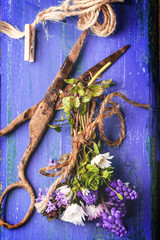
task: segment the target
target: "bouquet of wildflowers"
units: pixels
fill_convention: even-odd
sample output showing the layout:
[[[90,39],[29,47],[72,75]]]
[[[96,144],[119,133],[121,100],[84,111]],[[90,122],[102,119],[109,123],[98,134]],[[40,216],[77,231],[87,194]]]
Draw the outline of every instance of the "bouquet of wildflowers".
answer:
[[[97,220],[97,226],[105,228],[120,237],[126,236],[127,231],[123,223],[123,219],[126,214],[126,201],[136,199],[138,195],[136,191],[131,189],[128,183],[124,183],[119,179],[115,179],[114,172],[111,161],[113,158],[109,152],[102,154],[102,146],[101,141],[96,139],[95,131],[93,131],[87,141],[85,140],[79,145],[78,154],[70,172],[65,179],[65,182],[60,182],[51,194],[45,208],[41,213],[50,221],[55,218],[78,225],[84,226],[86,221],[90,221]],[[90,111],[90,104],[94,105],[95,101],[95,98],[100,97],[105,90],[112,84],[112,80],[100,81],[96,85],[95,78],[90,81],[87,86],[76,79],[65,79],[66,83],[70,85],[70,95],[66,97],[61,92],[62,101],[62,105],[61,109],[63,109],[71,128],[71,134],[73,138],[78,136],[91,122]],[[50,160],[50,165],[56,172],[54,176],[57,176],[59,171],[68,164],[68,159],[70,158],[70,154],[63,154],[58,161],[53,163]],[[39,191],[39,196],[36,200],[38,203],[44,200],[46,196],[43,194],[41,188]],[[61,131],[61,125],[55,125],[57,126],[50,125],[50,127],[58,131]],[[117,105],[112,101],[111,103],[117,113]],[[65,120],[63,115],[60,121]],[[113,111],[110,107],[106,110]]]
[[[126,235],[127,231],[123,223],[123,218],[125,217],[127,209],[125,205],[127,200],[132,200],[136,199],[138,195],[136,191],[131,189],[128,183],[123,183],[120,179],[116,180],[113,176],[113,168],[110,161],[113,157],[108,153],[100,154],[97,152],[99,144],[94,144],[95,149],[93,150],[90,149],[87,153],[85,151],[85,156],[87,159],[85,162],[81,159],[78,166],[77,173],[71,178],[69,182],[61,183],[52,194],[46,206],[46,208],[43,214],[50,221],[55,218],[78,225],[84,226],[86,221],[91,221],[95,219],[97,220],[97,226],[105,228],[116,234],[118,236],[122,237]],[[37,202],[43,200],[44,196],[40,188],[39,193],[39,198],[37,198]]]

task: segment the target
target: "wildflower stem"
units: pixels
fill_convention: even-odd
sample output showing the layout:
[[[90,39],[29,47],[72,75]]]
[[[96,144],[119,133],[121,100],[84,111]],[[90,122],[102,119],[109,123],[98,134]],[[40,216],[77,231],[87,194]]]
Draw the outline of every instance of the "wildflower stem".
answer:
[[[75,132],[76,136],[78,132],[78,128],[79,118],[79,108],[77,109],[76,120]]]
[[[121,200],[123,200],[123,199],[122,195],[116,192],[116,190],[115,190],[106,182],[104,178],[103,179],[103,180],[108,187],[113,191],[116,193],[117,197]]]
[[[111,64],[111,62],[109,62],[101,68],[92,78],[88,84],[88,86],[89,86],[97,79],[99,75],[107,69]]]
[[[106,204],[102,195],[100,193],[100,197],[105,211],[109,216],[111,215],[109,210],[107,206],[106,205]]]

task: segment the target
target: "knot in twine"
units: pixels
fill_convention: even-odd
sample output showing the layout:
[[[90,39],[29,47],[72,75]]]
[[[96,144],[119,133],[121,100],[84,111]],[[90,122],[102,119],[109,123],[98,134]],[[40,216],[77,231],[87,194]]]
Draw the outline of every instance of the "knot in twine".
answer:
[[[44,211],[46,207],[46,205],[49,200],[50,196],[60,182],[70,173],[73,166],[77,159],[77,156],[81,149],[81,146],[90,142],[96,127],[97,127],[98,125],[100,134],[105,143],[110,146],[119,146],[122,142],[125,137],[125,127],[124,120],[122,114],[119,109],[118,105],[113,101],[111,99],[114,97],[119,97],[121,98],[130,104],[134,106],[141,107],[147,110],[150,106],[149,105],[141,104],[132,101],[124,95],[122,93],[114,92],[110,94],[103,100],[103,101],[98,115],[95,120],[93,120],[93,116],[95,111],[95,100],[93,100],[89,118],[88,122],[82,131],[72,138],[72,150],[67,161],[61,164],[53,166],[45,167],[41,169],[40,168],[40,173],[43,175],[50,177],[54,177],[60,175],[61,175],[52,185],[49,190],[46,196],[42,201],[35,204],[35,206],[40,213]],[[121,124],[121,130],[119,138],[115,141],[112,141],[108,139],[105,135],[103,124],[104,119],[113,115],[115,114],[119,117]],[[55,169],[61,169],[61,170],[55,173],[46,173],[46,171],[53,170]],[[110,104],[111,106],[106,107],[106,104]]]
[[[36,28],[35,27],[38,23],[42,23],[48,20],[51,21],[59,21],[64,19],[67,17],[75,16],[79,16],[78,27],[81,31],[83,31],[90,28],[94,34],[95,34],[101,37],[106,37],[110,35],[115,30],[116,24],[116,17],[114,12],[111,6],[110,7],[110,3],[117,2],[124,2],[124,0],[66,0],[59,6],[53,6],[49,8],[44,10],[37,15],[33,23],[31,24],[32,28]],[[21,38],[25,36],[25,32],[24,31],[22,32],[16,28],[15,28],[8,23],[1,21],[0,22],[0,31],[6,34],[12,38]],[[100,12],[102,12],[104,17],[103,22],[101,25],[98,20],[98,19]]]

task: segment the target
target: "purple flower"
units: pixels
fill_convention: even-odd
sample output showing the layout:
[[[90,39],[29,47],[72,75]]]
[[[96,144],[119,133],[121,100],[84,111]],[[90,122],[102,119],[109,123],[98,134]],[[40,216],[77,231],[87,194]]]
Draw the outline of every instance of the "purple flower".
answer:
[[[36,202],[38,202],[42,201],[45,197],[45,195],[43,195],[42,190],[43,189],[39,188],[38,197],[36,200]]]
[[[47,213],[51,213],[50,212],[58,209],[56,207],[55,204],[50,201],[47,203],[48,208],[46,210]]]
[[[51,157],[49,160],[49,166],[56,166],[57,164],[57,162],[55,161],[56,160],[52,161]],[[57,170],[58,169],[54,169],[55,173]]]
[[[83,195],[80,190],[79,192],[78,190],[77,195],[78,197],[82,197]]]
[[[57,201],[57,205],[59,208],[63,205],[67,206],[68,205],[67,200],[65,196],[62,192],[58,191],[56,191],[56,196],[55,200]]]
[[[96,203],[98,196],[98,191],[90,190],[88,194],[86,195],[87,194],[82,195],[82,199],[86,202],[87,205],[91,205]]]

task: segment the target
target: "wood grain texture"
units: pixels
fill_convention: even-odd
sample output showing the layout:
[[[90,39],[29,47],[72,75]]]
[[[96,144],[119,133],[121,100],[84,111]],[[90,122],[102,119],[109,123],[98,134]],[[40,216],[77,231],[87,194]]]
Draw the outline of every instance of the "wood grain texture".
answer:
[[[118,101],[125,118],[126,126],[126,137],[122,145],[118,148],[107,147],[104,143],[104,152],[109,150],[114,157],[113,164],[116,168],[116,178],[120,177],[124,182],[129,181],[139,192],[138,200],[128,204],[129,210],[125,222],[128,228],[128,235],[124,239],[144,240],[157,239],[155,226],[157,208],[156,187],[158,183],[157,171],[159,166],[157,153],[158,149],[157,130],[158,89],[157,72],[158,68],[154,66],[155,50],[151,48],[155,40],[152,33],[156,31],[152,26],[156,20],[154,17],[156,1],[140,0],[126,0],[125,3],[115,3],[114,7],[117,17],[117,28],[114,34],[107,38],[99,38],[90,33],[75,69],[73,76],[77,77],[92,66],[124,45],[130,44],[131,48],[109,69],[103,75],[104,79],[113,79],[117,84],[111,88],[111,92],[120,91],[132,100],[143,103],[148,103],[152,106],[150,111],[130,106],[122,101]],[[24,40],[13,40],[3,35],[1,41],[2,46],[1,87],[1,129],[9,123],[18,115],[41,100],[70,50],[80,34],[76,27],[77,17],[58,23],[47,22],[44,26],[38,25],[36,29],[36,48],[35,63],[24,62]],[[96,227],[95,223],[87,223],[85,227],[78,227],[71,224],[56,220],[49,223],[46,218],[35,212],[29,222],[21,228],[14,230],[0,229],[0,239],[5,240],[51,239],[58,240],[96,240],[119,239],[106,230]],[[44,137],[30,161],[26,174],[37,195],[39,186],[43,189],[51,185],[53,179],[42,176],[38,173],[39,169],[47,165],[50,157],[57,160],[61,154],[71,151],[71,141],[69,129],[66,125],[60,134],[49,128]],[[0,166],[2,191],[11,183],[18,180],[18,166],[29,140],[28,121],[8,136],[0,138],[1,159]],[[32,23],[38,12],[53,5],[58,5],[58,0],[26,0],[22,1],[14,0],[2,0],[1,4],[2,12],[2,19],[23,30],[26,23]],[[2,214],[12,224],[20,221],[25,215],[30,204],[29,195],[22,189],[12,192],[6,200],[6,204]],[[116,116],[104,121],[105,131],[110,139],[116,140],[120,123]],[[56,118],[60,117],[62,113],[58,111]]]

